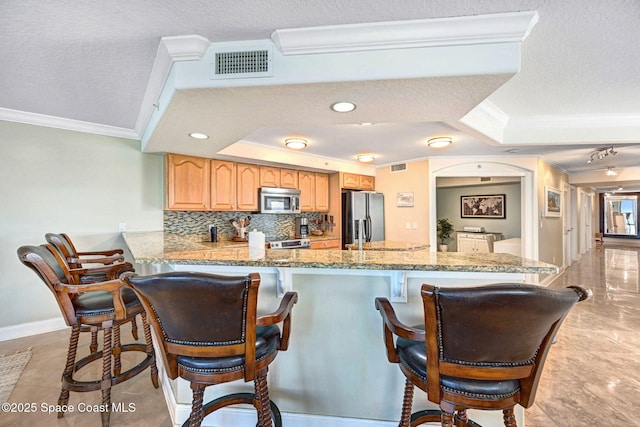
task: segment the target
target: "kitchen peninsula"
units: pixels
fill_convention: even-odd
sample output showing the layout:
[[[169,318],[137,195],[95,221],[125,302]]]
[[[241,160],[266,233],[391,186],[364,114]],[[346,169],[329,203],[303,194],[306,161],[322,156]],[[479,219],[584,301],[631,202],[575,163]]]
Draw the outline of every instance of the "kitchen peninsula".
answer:
[[[499,282],[522,282],[532,275],[558,273],[557,267],[507,254],[436,253],[425,250],[408,251],[370,250],[267,250],[254,253],[245,245],[235,245],[231,242],[209,243],[159,231],[123,234],[140,274],[168,271],[201,271],[224,274],[244,274],[255,271],[261,274],[259,311],[267,312],[278,306],[280,295],[289,290],[297,291],[300,300],[293,310],[292,332],[289,350],[281,354],[270,369],[270,396],[278,405],[288,426],[343,427],[361,425],[384,427],[396,425],[401,412],[404,378],[397,368],[387,362],[382,333],[382,322],[374,306],[374,297],[387,296],[393,302],[400,319],[407,324],[423,324],[422,303],[419,291],[422,282],[443,286],[480,285]],[[189,414],[192,393],[184,380],[171,381],[163,377],[163,389],[176,425],[180,425]],[[203,425],[256,425],[252,410],[235,409],[213,414]],[[207,388],[205,401],[229,393],[251,390],[252,385],[239,382]],[[486,427],[503,425],[501,415],[494,412],[470,411],[471,418]],[[415,391],[414,410],[433,408],[422,392]],[[519,425],[523,425],[524,410],[516,411]]]

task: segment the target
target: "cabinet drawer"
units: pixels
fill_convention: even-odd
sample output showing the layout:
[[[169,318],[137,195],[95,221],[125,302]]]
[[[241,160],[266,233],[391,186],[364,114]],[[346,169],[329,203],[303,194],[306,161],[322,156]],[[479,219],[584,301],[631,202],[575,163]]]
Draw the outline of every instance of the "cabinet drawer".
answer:
[[[333,240],[328,240],[312,241],[310,244],[311,249],[339,249],[340,247],[340,241],[337,239]]]

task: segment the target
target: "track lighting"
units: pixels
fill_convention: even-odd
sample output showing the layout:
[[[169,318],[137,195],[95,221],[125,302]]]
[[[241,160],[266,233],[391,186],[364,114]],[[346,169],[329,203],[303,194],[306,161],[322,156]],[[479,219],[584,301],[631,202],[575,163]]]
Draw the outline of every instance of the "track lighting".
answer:
[[[615,156],[618,152],[614,150],[613,146],[609,146],[611,147],[605,147],[597,149],[596,151],[592,153],[586,163],[588,164],[592,164],[595,160],[601,160],[609,156],[610,155]]]

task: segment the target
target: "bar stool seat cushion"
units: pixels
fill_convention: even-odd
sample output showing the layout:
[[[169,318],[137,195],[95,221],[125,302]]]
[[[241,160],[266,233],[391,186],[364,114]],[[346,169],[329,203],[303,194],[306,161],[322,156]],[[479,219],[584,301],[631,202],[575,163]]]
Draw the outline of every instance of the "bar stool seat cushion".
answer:
[[[106,291],[94,291],[77,295],[74,300],[74,304],[76,311],[76,316],[81,317],[85,317],[98,316],[106,314],[114,313],[113,299],[111,293]],[[129,310],[136,308],[142,309],[140,302],[132,289],[128,288],[122,288],[121,293],[125,307]]]
[[[501,399],[506,397],[515,395],[520,389],[519,381],[513,380],[490,381],[470,379],[441,375],[441,385],[447,392],[486,399]],[[426,346],[424,342],[420,342],[398,338],[396,344],[400,363],[407,369],[420,377],[426,384],[427,378]],[[424,329],[424,326],[416,326],[415,328]]]
[[[177,364],[187,370],[197,372],[210,372],[231,371],[244,369],[245,359],[244,355],[220,357],[203,357],[177,356]],[[280,343],[280,328],[276,325],[260,326],[256,327],[256,361],[260,361],[277,351]]]

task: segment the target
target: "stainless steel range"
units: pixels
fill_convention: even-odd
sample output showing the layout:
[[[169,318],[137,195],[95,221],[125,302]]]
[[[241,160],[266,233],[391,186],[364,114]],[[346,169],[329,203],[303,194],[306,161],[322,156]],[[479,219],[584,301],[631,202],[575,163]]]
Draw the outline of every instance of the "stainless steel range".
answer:
[[[274,241],[270,241],[269,245],[271,249],[306,249],[310,247],[310,240],[306,238],[297,239]]]

